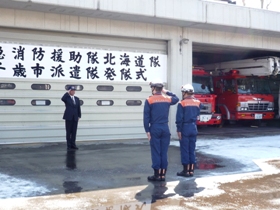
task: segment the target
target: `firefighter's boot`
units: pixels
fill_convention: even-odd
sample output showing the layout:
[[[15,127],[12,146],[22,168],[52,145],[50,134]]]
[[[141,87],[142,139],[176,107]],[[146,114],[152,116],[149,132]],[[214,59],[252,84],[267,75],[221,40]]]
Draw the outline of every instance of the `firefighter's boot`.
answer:
[[[167,169],[161,169],[161,181],[165,181],[165,176]]]
[[[161,181],[160,171],[162,170],[159,169],[154,169],[154,175],[150,176],[147,177],[148,181]]]
[[[183,170],[181,172],[177,172],[177,176],[189,177],[190,176],[189,172],[190,168],[190,164],[186,164],[188,165],[183,165]]]
[[[191,178],[194,174],[194,164],[190,164],[189,172],[189,176],[191,176]]]

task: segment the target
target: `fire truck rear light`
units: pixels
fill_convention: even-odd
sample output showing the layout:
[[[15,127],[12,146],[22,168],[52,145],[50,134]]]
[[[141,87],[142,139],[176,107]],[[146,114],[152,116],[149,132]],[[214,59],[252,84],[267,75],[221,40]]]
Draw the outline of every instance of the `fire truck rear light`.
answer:
[[[238,102],[236,106],[239,107],[242,105],[239,103]]]

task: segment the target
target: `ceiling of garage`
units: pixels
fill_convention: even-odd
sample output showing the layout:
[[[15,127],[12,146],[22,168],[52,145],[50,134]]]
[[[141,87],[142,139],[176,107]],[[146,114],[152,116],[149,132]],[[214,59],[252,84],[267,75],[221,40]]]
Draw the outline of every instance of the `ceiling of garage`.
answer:
[[[194,43],[193,46],[193,55],[194,65],[200,65],[219,62],[223,61],[227,61],[244,59],[260,57],[269,56],[273,56],[280,57],[280,51],[278,51],[258,50],[254,49],[237,47],[227,46],[215,45],[198,43]]]

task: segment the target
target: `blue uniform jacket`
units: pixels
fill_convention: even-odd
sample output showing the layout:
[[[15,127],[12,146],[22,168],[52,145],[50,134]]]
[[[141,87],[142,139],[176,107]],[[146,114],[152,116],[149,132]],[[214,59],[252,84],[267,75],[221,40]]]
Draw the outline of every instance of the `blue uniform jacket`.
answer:
[[[168,123],[169,110],[170,106],[171,105],[175,105],[179,100],[179,99],[176,95],[169,91],[165,94],[168,96],[165,96],[160,93],[158,93],[146,99],[144,107],[144,115],[143,119],[144,123],[144,128],[146,132],[150,132],[150,125],[153,124],[163,124]]]
[[[199,100],[196,99],[192,97],[188,97],[179,102],[177,109],[176,120],[177,132],[181,132],[182,130],[183,124],[189,124],[193,123],[196,124],[197,118],[198,117],[200,113],[200,109],[203,107]]]
[[[78,97],[74,96],[75,100],[75,105],[74,103],[70,96],[68,92],[66,92],[61,99],[65,104],[66,109],[65,110],[63,117],[64,120],[72,120],[74,118],[75,121],[78,121],[78,118],[81,118],[81,112],[80,101]]]

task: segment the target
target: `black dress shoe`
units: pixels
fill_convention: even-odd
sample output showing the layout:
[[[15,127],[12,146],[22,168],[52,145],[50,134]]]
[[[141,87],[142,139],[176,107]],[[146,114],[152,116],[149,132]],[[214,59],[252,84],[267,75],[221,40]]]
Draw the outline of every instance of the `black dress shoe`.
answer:
[[[79,148],[77,146],[73,146],[72,149],[78,150]]]
[[[69,147],[67,147],[68,152],[69,151],[73,150],[73,148]]]

